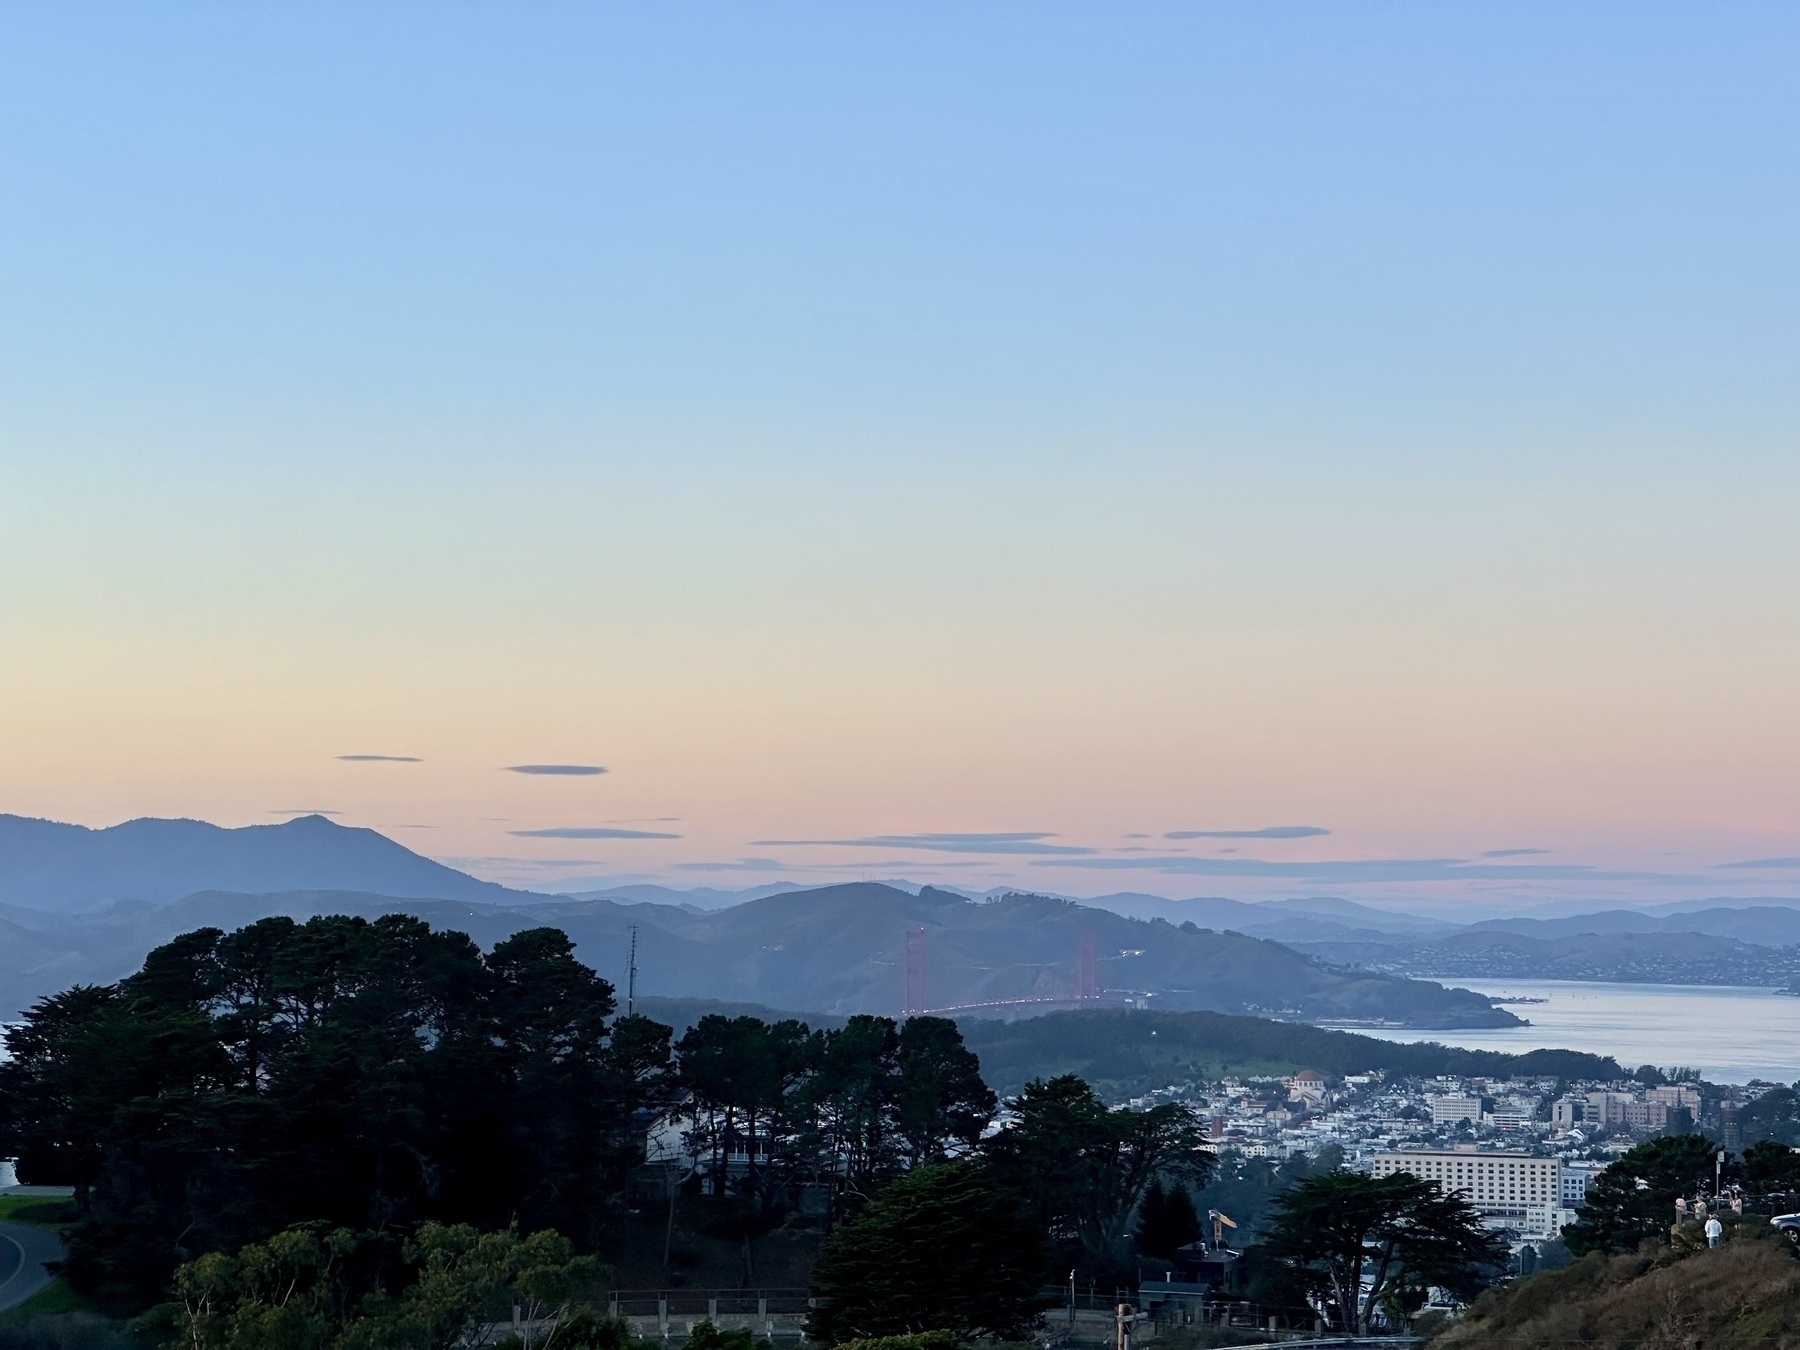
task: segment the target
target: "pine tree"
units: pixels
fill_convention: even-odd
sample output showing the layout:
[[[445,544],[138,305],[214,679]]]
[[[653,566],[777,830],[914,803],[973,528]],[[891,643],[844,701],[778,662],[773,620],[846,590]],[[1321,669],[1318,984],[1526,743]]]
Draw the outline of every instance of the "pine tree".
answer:
[[[1136,1234],[1139,1251],[1147,1256],[1170,1260],[1179,1248],[1197,1240],[1201,1232],[1198,1216],[1191,1194],[1185,1186],[1179,1183],[1166,1187],[1159,1177],[1152,1180],[1140,1205]]]

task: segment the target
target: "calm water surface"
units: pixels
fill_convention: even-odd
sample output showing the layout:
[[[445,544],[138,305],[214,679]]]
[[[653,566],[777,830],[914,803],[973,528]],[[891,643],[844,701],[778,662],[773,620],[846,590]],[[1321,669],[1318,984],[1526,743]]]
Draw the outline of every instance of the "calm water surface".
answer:
[[[1800,997],[1740,987],[1538,981],[1445,980],[1441,981],[1488,995],[1545,998],[1543,1003],[1505,1005],[1532,1024],[1525,1027],[1459,1031],[1357,1030],[1365,1034],[1402,1042],[1433,1041],[1466,1048],[1519,1052],[1540,1047],[1557,1047],[1612,1056],[1629,1069],[1645,1063],[1699,1068],[1711,1081],[1741,1083],[1756,1078],[1791,1083],[1800,1078]]]

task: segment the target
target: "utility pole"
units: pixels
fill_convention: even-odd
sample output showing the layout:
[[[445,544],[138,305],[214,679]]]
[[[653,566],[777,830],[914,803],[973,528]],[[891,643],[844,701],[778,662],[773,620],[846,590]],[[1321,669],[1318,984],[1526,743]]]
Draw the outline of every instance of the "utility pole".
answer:
[[[1069,1295],[1068,1318],[1069,1327],[1072,1333],[1076,1323],[1076,1272],[1073,1268],[1069,1274]]]
[[[628,964],[628,983],[627,1016],[635,1015],[635,987],[637,975],[636,955],[638,927],[633,923],[630,927],[630,944]]]

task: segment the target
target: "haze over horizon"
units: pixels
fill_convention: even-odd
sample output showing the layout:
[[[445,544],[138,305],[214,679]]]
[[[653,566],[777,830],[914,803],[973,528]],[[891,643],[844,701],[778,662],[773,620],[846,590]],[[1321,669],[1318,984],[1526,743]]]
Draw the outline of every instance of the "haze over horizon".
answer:
[[[1800,895],[1800,386],[1796,386],[1800,115],[1790,94],[1793,9],[1262,7],[605,10],[324,6],[158,11],[80,3],[0,18],[9,205],[0,215],[0,811],[100,826],[149,815],[246,826],[319,811],[485,879],[538,889],[902,877],[965,887],[1478,905]]]

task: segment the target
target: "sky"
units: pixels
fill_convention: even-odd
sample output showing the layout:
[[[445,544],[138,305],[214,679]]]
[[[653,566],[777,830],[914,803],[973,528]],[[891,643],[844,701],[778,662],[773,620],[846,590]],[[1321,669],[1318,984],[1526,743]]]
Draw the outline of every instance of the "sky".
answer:
[[[11,6],[0,29],[0,810],[100,825],[149,814],[245,825],[319,809],[497,881],[564,890],[650,880],[711,887],[893,875],[968,886],[1462,904],[1800,894],[1800,105],[1791,94],[1800,12],[1790,5],[1324,3],[644,6],[550,3]]]

